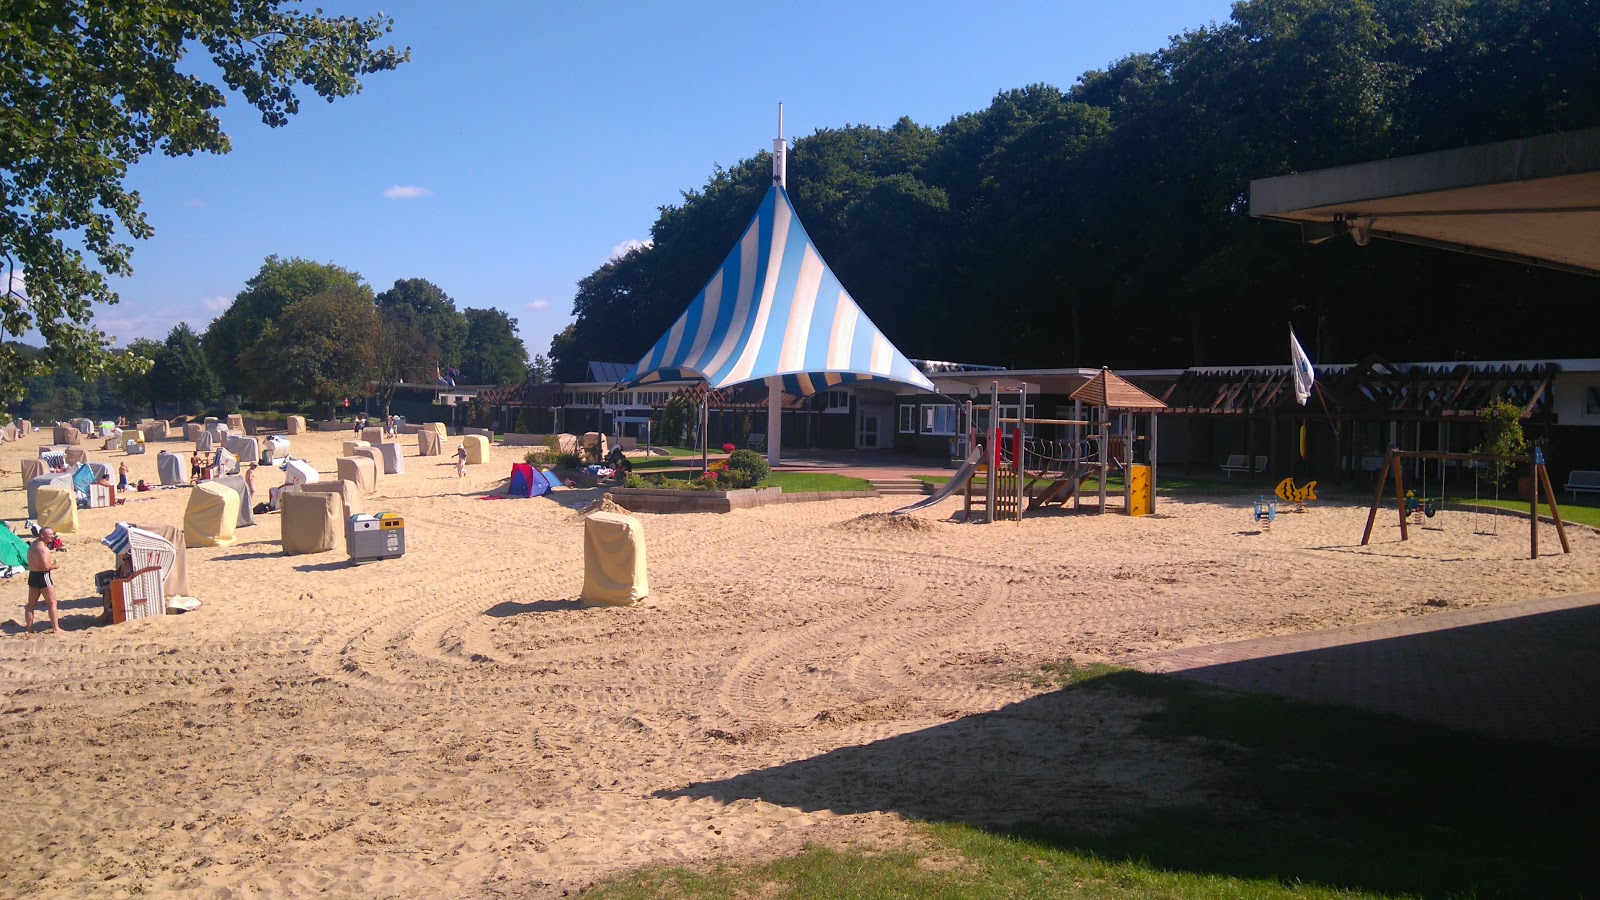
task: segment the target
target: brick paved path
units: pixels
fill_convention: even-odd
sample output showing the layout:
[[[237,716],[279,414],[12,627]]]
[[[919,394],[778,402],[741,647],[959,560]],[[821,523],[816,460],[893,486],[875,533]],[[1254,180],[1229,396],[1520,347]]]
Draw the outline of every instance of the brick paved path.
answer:
[[[1546,741],[1600,750],[1600,591],[1481,608],[1443,611],[1408,618],[1152,654],[1127,661],[1134,668],[1195,679],[1231,689],[1269,693],[1301,700],[1354,706],[1501,737]]]

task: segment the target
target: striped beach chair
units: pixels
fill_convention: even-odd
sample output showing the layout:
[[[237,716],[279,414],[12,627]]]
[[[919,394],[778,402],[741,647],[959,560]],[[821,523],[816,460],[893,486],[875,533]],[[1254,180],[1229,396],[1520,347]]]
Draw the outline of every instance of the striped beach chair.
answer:
[[[172,543],[154,533],[118,522],[112,533],[101,541],[119,557],[125,554],[130,558],[131,574],[125,578],[111,580],[108,596],[112,623],[165,614],[164,584],[176,558],[176,550]]]

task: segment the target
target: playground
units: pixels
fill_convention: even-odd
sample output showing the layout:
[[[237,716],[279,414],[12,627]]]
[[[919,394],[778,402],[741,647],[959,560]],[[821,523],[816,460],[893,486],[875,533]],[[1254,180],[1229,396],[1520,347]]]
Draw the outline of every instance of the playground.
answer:
[[[111,556],[99,542],[117,518],[160,521],[182,517],[187,488],[140,494],[125,507],[84,510],[59,572],[65,637],[19,636],[23,585],[0,584],[0,667],[7,706],[30,714],[0,718],[13,776],[0,858],[13,876],[45,893],[200,893],[223,884],[286,896],[314,895],[330,885],[371,894],[548,895],[639,864],[895,839],[905,826],[890,808],[837,812],[818,804],[674,796],[689,787],[984,716],[1045,690],[1020,675],[1066,659],[1126,663],[1152,654],[1566,594],[1600,583],[1600,534],[1568,523],[1573,553],[1563,555],[1548,524],[1539,560],[1529,560],[1526,521],[1507,514],[1496,535],[1477,535],[1465,513],[1401,542],[1392,506],[1361,547],[1367,500],[1319,497],[1302,516],[1282,509],[1270,534],[1254,533],[1248,493],[1163,492],[1152,515],[1103,514],[1038,509],[1013,523],[961,524],[962,498],[951,496],[916,514],[918,528],[877,527],[911,498],[890,496],[763,507],[716,514],[639,514],[649,546],[651,596],[636,608],[581,608],[583,522],[574,507],[600,498],[599,489],[495,501],[526,449],[496,445],[459,480],[448,457],[414,459],[378,484],[368,507],[402,511],[408,531],[405,556],[357,568],[331,556],[282,556],[276,515],[263,516],[230,547],[189,547],[188,581],[204,605],[195,612],[101,628],[93,577]],[[1096,821],[1128,805],[1179,803],[1204,796],[1208,762],[1186,752],[1136,750],[1131,712],[1107,710],[1095,726],[1107,766],[1042,766],[1038,779],[946,815],[1000,823],[1080,809]],[[928,759],[920,744],[888,741],[873,762],[885,784],[913,775]],[[346,434],[297,434],[296,456],[328,471]],[[1011,753],[1006,733],[974,729],[963,760]],[[15,516],[26,498],[15,478],[0,485],[0,505]],[[13,469],[34,444],[0,449],[0,466]],[[135,479],[153,475],[155,453],[129,458]],[[122,848],[137,846],[148,865],[126,866]]]

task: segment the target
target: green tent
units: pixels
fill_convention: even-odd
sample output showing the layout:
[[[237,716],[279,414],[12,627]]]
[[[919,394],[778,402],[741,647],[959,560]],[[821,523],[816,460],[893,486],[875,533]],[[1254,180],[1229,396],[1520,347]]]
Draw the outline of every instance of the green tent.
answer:
[[[27,562],[28,545],[7,528],[0,527],[0,567],[27,567]]]

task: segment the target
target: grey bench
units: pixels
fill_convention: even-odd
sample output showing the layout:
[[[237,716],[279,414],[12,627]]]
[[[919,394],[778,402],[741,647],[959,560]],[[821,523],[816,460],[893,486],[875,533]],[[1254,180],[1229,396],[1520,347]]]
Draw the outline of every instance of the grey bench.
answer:
[[[1578,492],[1600,493],[1600,471],[1594,470],[1574,470],[1569,473],[1567,483],[1562,487],[1571,493],[1575,502]]]
[[[1262,456],[1255,456],[1253,469],[1250,462],[1251,456],[1244,454],[1235,454],[1227,457],[1226,461],[1220,466],[1227,475],[1230,481],[1233,472],[1249,473],[1253,472],[1262,473],[1267,470],[1268,457]]]

